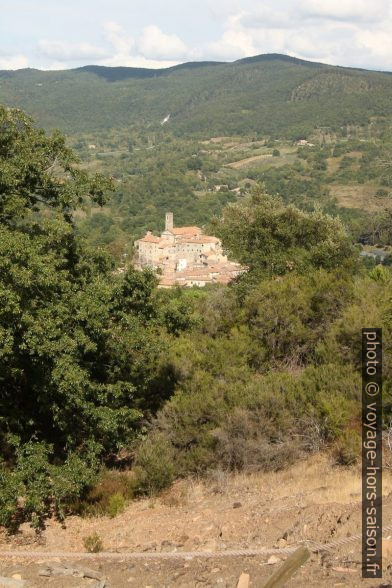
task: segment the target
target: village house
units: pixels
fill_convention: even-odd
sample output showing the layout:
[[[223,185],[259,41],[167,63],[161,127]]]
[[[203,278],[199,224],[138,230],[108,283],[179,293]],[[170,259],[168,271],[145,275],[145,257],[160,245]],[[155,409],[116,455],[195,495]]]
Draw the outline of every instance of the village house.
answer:
[[[212,236],[204,235],[201,228],[195,226],[183,227],[174,227],[173,213],[167,212],[165,220],[165,228],[160,237],[153,235],[149,230],[145,236],[135,242],[135,266],[140,269],[147,267],[158,270],[159,282],[159,287],[168,288],[177,285],[190,287],[195,286],[203,286],[213,283],[227,283],[245,271],[238,263],[229,261],[223,250],[219,239]]]

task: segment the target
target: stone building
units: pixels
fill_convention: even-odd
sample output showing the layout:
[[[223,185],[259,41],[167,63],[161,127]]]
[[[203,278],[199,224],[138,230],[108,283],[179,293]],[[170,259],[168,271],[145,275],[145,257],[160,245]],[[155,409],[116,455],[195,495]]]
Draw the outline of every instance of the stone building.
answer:
[[[160,237],[153,235],[150,231],[142,238],[135,242],[135,266],[139,268],[150,267],[156,270],[160,270],[159,275],[160,279],[159,287],[171,287],[176,285],[189,286],[204,286],[210,283],[227,283],[245,270],[239,264],[229,261],[223,252],[220,240],[212,236],[204,235],[201,228],[195,226],[185,227],[174,227],[173,213],[167,212],[165,220],[165,228]]]

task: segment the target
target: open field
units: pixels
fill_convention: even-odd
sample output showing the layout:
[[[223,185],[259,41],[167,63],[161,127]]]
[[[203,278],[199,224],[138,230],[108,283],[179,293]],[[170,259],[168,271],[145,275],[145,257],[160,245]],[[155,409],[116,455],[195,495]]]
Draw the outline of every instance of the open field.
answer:
[[[241,160],[235,161],[226,165],[229,167],[235,169],[239,169],[245,167],[247,167],[252,164],[258,162],[256,163],[272,160],[272,155],[270,154],[265,154],[261,155],[258,155],[245,158]]]
[[[332,175],[338,171],[344,156],[342,155],[338,157],[331,157],[327,158],[328,173]],[[359,167],[359,162],[363,155],[360,151],[353,151],[346,154],[345,155],[354,161],[357,168]]]
[[[356,208],[371,212],[374,211],[381,211],[387,208],[391,208],[392,204],[391,199],[388,198],[376,197],[377,187],[371,184],[343,185],[333,184],[330,187],[331,196],[336,198],[340,206],[347,208]]]
[[[226,164],[226,167],[233,169],[240,169],[244,168],[251,167],[255,164],[267,164],[270,166],[281,166],[294,163],[296,157],[295,153],[288,153],[282,154],[278,157],[273,157],[272,153],[262,153],[264,154],[254,155]]]

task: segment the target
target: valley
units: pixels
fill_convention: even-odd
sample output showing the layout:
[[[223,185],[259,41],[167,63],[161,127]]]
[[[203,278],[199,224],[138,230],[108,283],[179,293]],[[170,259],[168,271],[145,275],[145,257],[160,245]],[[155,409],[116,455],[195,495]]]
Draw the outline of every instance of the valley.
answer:
[[[236,586],[241,573],[250,573],[251,586],[259,586],[283,561],[291,549],[305,542],[313,554],[288,585],[357,586],[360,579],[360,551],[356,536],[360,533],[361,441],[361,330],[366,323],[383,327],[383,408],[385,580],[390,582],[390,498],[392,489],[389,439],[392,415],[392,74],[325,65],[271,53],[233,62],[190,63],[161,70],[120,67],[89,66],[63,71],[0,71],[0,450],[0,551],[8,551],[0,567],[0,575],[25,579],[28,586],[106,586]],[[85,565],[98,570],[98,577],[39,575],[41,568],[53,564]],[[174,268],[186,272],[188,263],[212,274],[174,280]],[[224,551],[258,549],[259,555],[224,555]],[[154,271],[170,269],[170,276]]]

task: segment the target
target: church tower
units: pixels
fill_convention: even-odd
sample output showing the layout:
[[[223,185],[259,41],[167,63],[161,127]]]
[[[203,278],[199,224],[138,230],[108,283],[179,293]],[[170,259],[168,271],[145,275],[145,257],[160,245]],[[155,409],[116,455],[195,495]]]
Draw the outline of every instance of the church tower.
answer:
[[[174,225],[173,222],[173,213],[171,212],[167,212],[165,216],[165,231],[170,231],[172,230]]]

